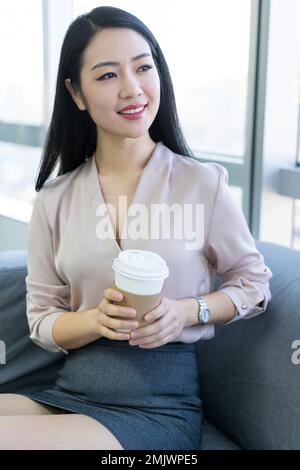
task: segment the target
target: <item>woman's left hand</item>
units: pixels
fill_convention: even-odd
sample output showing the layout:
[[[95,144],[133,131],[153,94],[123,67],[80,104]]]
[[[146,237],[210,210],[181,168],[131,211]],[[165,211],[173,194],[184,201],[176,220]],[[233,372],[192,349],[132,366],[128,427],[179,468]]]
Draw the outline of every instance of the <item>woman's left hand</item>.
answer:
[[[149,321],[149,325],[141,327],[131,331],[129,343],[131,345],[138,345],[143,348],[155,348],[170,342],[180,334],[185,325],[185,316],[184,303],[181,301],[162,297],[160,304],[154,309],[146,313],[143,320]]]

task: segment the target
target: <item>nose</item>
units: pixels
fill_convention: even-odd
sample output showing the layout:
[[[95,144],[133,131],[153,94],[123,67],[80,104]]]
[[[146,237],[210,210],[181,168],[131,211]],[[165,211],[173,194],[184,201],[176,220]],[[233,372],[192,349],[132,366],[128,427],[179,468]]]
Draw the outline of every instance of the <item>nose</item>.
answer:
[[[124,75],[124,76],[121,83],[120,96],[121,99],[131,98],[132,97],[141,95],[143,92],[140,85],[138,78],[134,76],[135,75],[129,73],[129,74]]]

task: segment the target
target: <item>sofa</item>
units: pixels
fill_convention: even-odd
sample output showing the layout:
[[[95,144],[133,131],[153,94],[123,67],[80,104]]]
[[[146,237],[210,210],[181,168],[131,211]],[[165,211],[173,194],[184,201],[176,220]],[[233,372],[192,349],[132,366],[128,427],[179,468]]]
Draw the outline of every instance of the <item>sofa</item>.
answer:
[[[273,274],[270,284],[272,298],[265,313],[248,320],[241,320],[225,325],[216,326],[215,337],[209,340],[201,340],[197,342],[200,387],[203,402],[204,418],[201,450],[300,449],[300,251],[265,242],[257,241],[257,247],[264,257]],[[51,353],[37,346],[29,339],[26,315],[26,297],[25,278],[27,273],[26,264],[26,251],[0,252],[0,393],[19,393],[38,390],[48,387],[55,378],[65,356],[63,353]],[[216,289],[221,281],[217,275]]]

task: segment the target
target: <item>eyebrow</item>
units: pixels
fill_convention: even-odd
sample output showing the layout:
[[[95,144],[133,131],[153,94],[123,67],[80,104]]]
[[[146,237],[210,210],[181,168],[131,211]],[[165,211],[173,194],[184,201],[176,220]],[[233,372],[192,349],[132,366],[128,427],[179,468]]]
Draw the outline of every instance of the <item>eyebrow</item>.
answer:
[[[95,65],[91,70],[92,71],[97,68],[99,68],[105,66],[117,66],[121,64],[119,62],[111,61],[104,61],[106,62],[101,62]],[[151,54],[149,53],[143,53],[136,56],[131,59],[132,63],[133,62],[138,60],[144,57],[150,56],[151,58]]]

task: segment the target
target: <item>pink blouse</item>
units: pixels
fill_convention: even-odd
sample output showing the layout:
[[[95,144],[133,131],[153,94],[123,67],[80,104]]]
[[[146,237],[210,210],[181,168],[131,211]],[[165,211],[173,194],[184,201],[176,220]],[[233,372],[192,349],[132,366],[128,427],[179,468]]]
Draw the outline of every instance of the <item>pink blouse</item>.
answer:
[[[27,314],[31,340],[43,348],[52,352],[66,351],[54,342],[52,332],[53,325],[57,318],[67,311],[80,311],[97,307],[103,298],[103,289],[114,286],[114,274],[111,263],[122,249],[143,249],[156,252],[166,260],[171,273],[164,283],[163,296],[175,299],[188,298],[213,292],[216,272],[221,275],[222,281],[219,289],[229,296],[237,307],[238,313],[234,320],[253,317],[265,311],[270,297],[269,280],[272,276],[270,269],[265,265],[263,257],[258,251],[241,209],[235,201],[228,184],[228,173],[224,167],[216,163],[203,163],[175,153],[162,143],[158,142],[143,170],[131,205],[142,204],[148,208],[153,204],[162,204],[194,207],[198,204],[203,206],[203,216],[200,227],[202,243],[196,248],[186,248],[191,240],[176,237],[172,229],[170,237],[124,237],[119,246],[115,238],[99,237],[99,207],[106,207],[99,179],[94,155],[74,170],[45,183],[42,189],[37,193],[29,226],[28,237],[28,273],[26,278],[27,296]],[[175,340],[188,343],[214,337],[214,325],[185,327]],[[174,229],[176,217],[170,220],[170,228]]]

